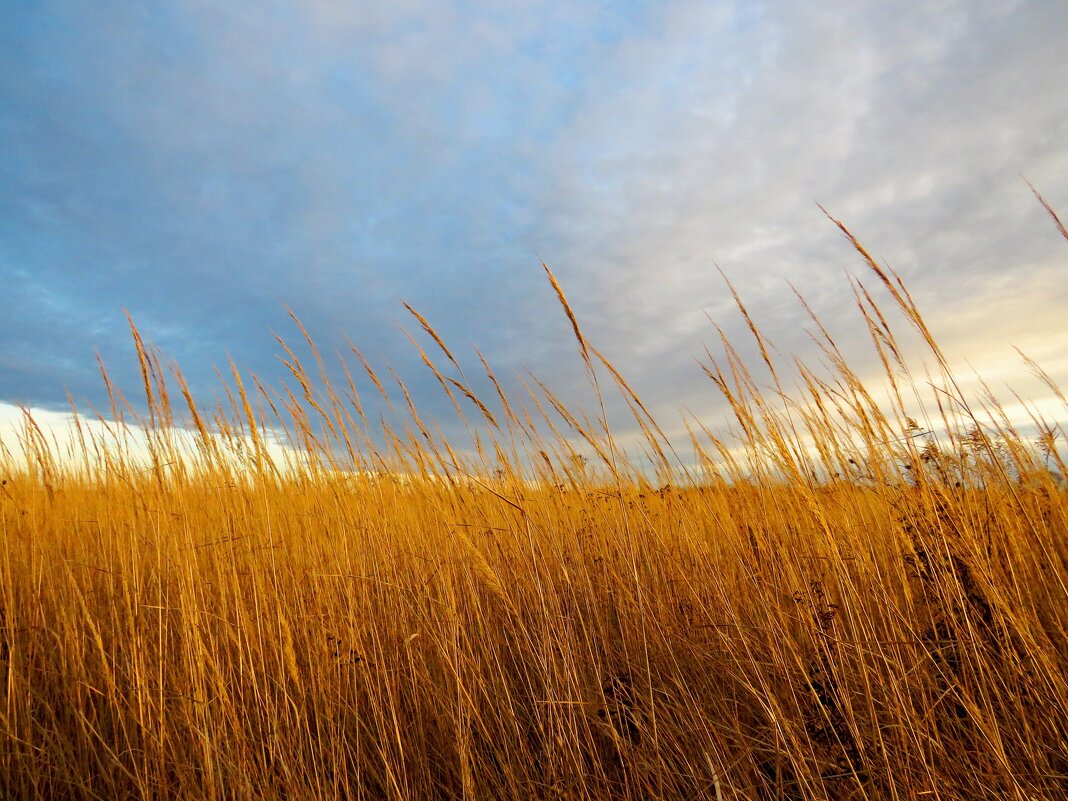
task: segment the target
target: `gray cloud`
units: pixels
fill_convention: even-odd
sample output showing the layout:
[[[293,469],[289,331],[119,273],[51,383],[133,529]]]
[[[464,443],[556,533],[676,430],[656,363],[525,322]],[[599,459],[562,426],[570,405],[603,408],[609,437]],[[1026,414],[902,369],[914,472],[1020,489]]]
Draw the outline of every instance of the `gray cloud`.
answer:
[[[704,387],[683,377],[696,340],[713,338],[700,307],[737,331],[714,260],[733,278],[757,318],[785,348],[806,348],[798,332],[805,319],[791,299],[784,280],[795,283],[829,322],[856,331],[843,272],[864,268],[813,204],[817,199],[846,221],[871,249],[904,274],[935,327],[978,361],[998,337],[1025,337],[1038,318],[1054,324],[1068,299],[1063,285],[1064,246],[1017,173],[1037,180],[1051,201],[1064,207],[1068,161],[1057,144],[1068,120],[1057,89],[1068,76],[1058,40],[1068,15],[1056,5],[942,4],[936,11],[869,10],[871,4],[839,5],[833,13],[788,3],[763,14],[743,33],[692,25],[696,17],[683,15],[665,38],[621,48],[607,78],[589,97],[573,138],[604,159],[560,195],[581,199],[577,207],[558,210],[562,219],[597,220],[602,227],[578,231],[566,278],[582,287],[576,302],[594,337],[615,344],[610,350],[657,393],[661,406],[683,396],[699,406]],[[953,318],[992,300],[987,289],[996,282],[1009,292],[1027,292],[1025,302],[987,308],[986,331],[961,330]],[[687,104],[665,111],[665,88],[685,75]],[[728,47],[725,56],[694,58],[701,37],[710,51]]]
[[[121,309],[130,309],[147,335],[180,361],[198,387],[212,387],[211,365],[233,358],[271,381],[281,376],[270,331],[292,332],[283,305],[292,306],[328,351],[350,336],[377,363],[395,363],[430,411],[447,410],[396,328],[402,298],[421,309],[459,349],[478,343],[504,373],[527,365],[575,398],[581,374],[568,329],[536,264],[544,257],[561,277],[588,332],[668,417],[681,404],[711,415],[719,407],[691,361],[714,336],[705,312],[741,336],[715,262],[722,266],[782,350],[805,349],[804,320],[784,281],[794,282],[838,331],[855,331],[844,273],[862,266],[814,204],[821,201],[904,275],[950,345],[975,361],[1046,326],[1062,339],[1064,246],[1018,176],[1030,176],[1055,206],[1068,210],[1067,65],[1061,54],[1068,10],[1056,3],[833,4],[672,2],[624,12],[613,6],[510,2],[462,10],[449,4],[412,2],[373,8],[323,0],[313,3],[136,5],[20,7],[0,31],[0,143],[10,156],[0,168],[0,274],[11,289],[0,303],[2,398],[54,407],[68,385],[77,395],[100,398],[92,352],[98,349],[127,385],[137,385]]]

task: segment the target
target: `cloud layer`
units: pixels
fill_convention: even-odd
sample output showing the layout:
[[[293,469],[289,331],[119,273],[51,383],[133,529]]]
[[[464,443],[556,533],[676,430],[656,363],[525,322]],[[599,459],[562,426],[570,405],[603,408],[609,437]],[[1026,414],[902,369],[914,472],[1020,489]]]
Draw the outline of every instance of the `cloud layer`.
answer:
[[[0,25],[0,275],[0,400],[58,409],[66,392],[99,402],[98,350],[127,387],[137,386],[123,309],[208,393],[227,355],[270,381],[282,376],[271,331],[289,332],[287,303],[328,351],[350,337],[374,362],[396,364],[426,408],[445,409],[393,322],[402,319],[401,298],[422,311],[459,350],[477,343],[504,375],[524,366],[565,389],[580,375],[568,328],[537,265],[544,258],[564,283],[591,339],[603,347],[659,411],[669,414],[681,405],[713,414],[716,400],[691,361],[714,336],[705,314],[742,336],[716,264],[732,278],[757,319],[784,350],[805,350],[804,319],[785,282],[795,283],[834,329],[855,332],[845,274],[863,267],[814,203],[822,203],[904,276],[952,352],[1009,378],[1007,339],[1029,350],[1064,381],[1067,250],[1020,177],[1031,178],[1054,206],[1068,212],[1068,62],[1062,56],[1068,6],[1052,2],[832,3],[483,3],[400,2],[383,9],[332,1],[220,4],[185,0],[171,3],[15,3]]]

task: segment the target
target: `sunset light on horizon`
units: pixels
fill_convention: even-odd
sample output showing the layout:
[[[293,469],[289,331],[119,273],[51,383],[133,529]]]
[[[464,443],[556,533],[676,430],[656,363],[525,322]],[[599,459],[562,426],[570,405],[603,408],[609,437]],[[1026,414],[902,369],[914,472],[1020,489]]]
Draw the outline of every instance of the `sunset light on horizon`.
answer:
[[[1038,390],[1012,348],[1019,347],[1061,382],[1068,378],[1064,243],[1023,179],[1031,181],[1054,209],[1068,209],[1068,67],[1062,48],[1068,13],[1059,3],[946,3],[935,7],[845,3],[815,9],[786,3],[495,4],[393,3],[380,8],[336,2],[177,4],[15,3],[0,25],[0,142],[3,146],[0,270],[5,278],[0,404],[63,412],[69,391],[79,405],[106,406],[95,355],[134,402],[139,374],[124,315],[129,310],[145,337],[181,366],[198,396],[218,393],[214,369],[230,360],[272,384],[287,377],[274,336],[295,334],[286,309],[293,309],[327,354],[354,342],[375,365],[397,369],[425,413],[455,427],[448,402],[403,335],[406,301],[426,316],[469,366],[477,346],[511,388],[526,369],[569,398],[582,371],[539,265],[544,259],[560,278],[591,341],[602,348],[664,422],[681,431],[681,407],[716,424],[724,408],[693,363],[717,338],[709,319],[740,340],[745,329],[717,268],[722,269],[783,355],[819,356],[799,331],[807,322],[790,284],[845,341],[859,326],[846,276],[866,269],[816,203],[846,223],[876,258],[901,273],[949,355],[972,366],[996,389]],[[869,348],[850,354],[874,372],[880,370]]]

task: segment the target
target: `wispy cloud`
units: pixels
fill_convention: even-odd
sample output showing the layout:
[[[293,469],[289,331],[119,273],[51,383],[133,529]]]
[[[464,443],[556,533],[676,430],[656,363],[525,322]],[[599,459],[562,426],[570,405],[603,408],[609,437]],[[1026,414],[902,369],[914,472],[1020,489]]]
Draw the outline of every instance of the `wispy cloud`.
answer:
[[[861,265],[814,204],[824,204],[904,275],[954,353],[1001,364],[1009,339],[1025,347],[1065,341],[1065,248],[1019,177],[1028,175],[1057,207],[1068,208],[1066,6],[1043,2],[800,5],[795,3],[392,3],[382,7],[338,2],[208,3],[16,3],[0,26],[0,271],[6,290],[0,304],[0,399],[59,407],[67,386],[79,397],[99,398],[94,349],[135,387],[123,308],[205,388],[227,354],[269,380],[279,376],[271,330],[291,331],[283,307],[290,304],[328,349],[349,336],[378,362],[412,365],[410,350],[394,326],[403,298],[422,310],[452,343],[480,345],[504,373],[523,364],[563,386],[579,375],[567,329],[536,263],[546,258],[564,283],[588,332],[660,410],[715,410],[714,400],[691,361],[712,333],[705,314],[738,331],[716,263],[734,280],[755,315],[784,349],[804,349],[803,318],[785,282],[797,284],[832,326],[851,329],[846,272]],[[440,392],[414,374],[412,388],[436,409]]]

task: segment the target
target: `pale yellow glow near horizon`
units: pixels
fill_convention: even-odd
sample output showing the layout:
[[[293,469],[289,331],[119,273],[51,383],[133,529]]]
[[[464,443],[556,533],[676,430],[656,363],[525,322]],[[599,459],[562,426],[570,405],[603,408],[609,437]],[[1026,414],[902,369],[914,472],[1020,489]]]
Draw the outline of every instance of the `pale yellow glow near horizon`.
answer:
[[[982,421],[989,419],[984,385],[991,391],[1009,424],[1031,441],[1037,434],[1036,419],[1059,430],[1057,448],[1064,453],[1068,436],[1068,407],[1030,367],[1020,353],[1032,359],[1058,388],[1068,385],[1068,329],[1057,306],[1048,271],[1035,271],[1031,281],[1011,289],[1000,285],[934,315],[930,323],[959,388]],[[722,405],[714,402],[699,408],[678,409],[661,404],[651,409],[679,453],[691,457],[685,422],[696,416],[718,435],[725,434],[731,418]],[[72,412],[32,407],[27,409],[51,446],[54,456],[64,464],[86,464],[72,422]],[[15,466],[26,459],[20,444],[26,422],[22,407],[0,401],[0,442]],[[926,385],[925,363],[931,369],[935,359],[912,341],[905,355],[927,412],[935,412],[935,390]],[[145,431],[129,423],[122,439],[123,453],[134,463],[152,464]],[[876,363],[860,377],[887,414],[890,410],[886,377]],[[117,443],[115,427],[79,410],[80,425],[99,443]],[[304,462],[299,450],[272,437],[266,443],[269,455],[282,468]],[[642,451],[642,438],[636,427],[623,424],[612,430],[617,445],[632,456]],[[196,454],[196,434],[185,428],[176,428],[172,438],[182,453]],[[907,411],[920,417],[923,410],[917,405]],[[574,442],[577,452],[585,451],[581,442]],[[812,353],[803,354],[813,366]],[[937,425],[931,425],[937,434],[944,435]]]
[[[1034,374],[1012,347],[1001,341],[986,360],[952,360],[955,381],[984,426],[994,418],[981,384],[989,388],[1000,407],[999,414],[1027,440],[1037,436],[1036,419],[1059,429],[1058,451],[1064,452],[1068,418],[1068,405]],[[28,411],[50,445],[53,454],[62,465],[85,464],[70,411],[62,412],[39,408],[27,408],[0,402],[0,442],[9,458],[8,469],[25,462],[26,456],[21,446]],[[1061,338],[1036,340],[1025,350],[1055,381],[1068,374],[1068,334]],[[152,465],[152,461],[145,430],[132,423],[126,425],[121,438],[123,451],[132,464]],[[79,413],[80,424],[89,437],[101,444],[111,443],[118,448],[117,426]],[[664,430],[682,454],[689,454],[685,426],[681,421],[680,410],[660,410]],[[303,461],[298,450],[273,438],[266,443],[269,456],[281,467],[294,467]],[[642,436],[637,430],[618,428],[612,435],[622,450],[633,455],[641,450]],[[885,412],[890,412],[886,376],[874,374],[864,383]],[[197,451],[197,435],[190,428],[175,428],[172,434],[179,451],[192,455]],[[725,434],[730,415],[721,409],[707,409],[701,417],[715,434]],[[929,386],[920,386],[924,410],[931,414],[935,409],[934,396],[939,391]],[[937,436],[945,435],[940,423],[930,426]],[[916,405],[906,411],[919,417],[923,410]],[[576,450],[583,452],[582,444],[576,441]],[[668,423],[670,419],[680,420],[677,424]]]
[[[0,402],[0,458],[5,451],[9,456],[13,467],[26,463],[27,454],[22,446],[28,412],[49,444],[52,454],[60,465],[94,467],[93,454],[83,453],[72,412],[60,412],[46,409],[22,407]],[[153,462],[145,429],[133,423],[120,425],[83,415],[79,411],[79,422],[87,440],[93,440],[101,446],[117,451],[121,447],[124,459],[130,465],[150,467]],[[268,454],[280,468],[301,463],[301,457],[297,451],[273,439],[268,439],[264,444]],[[167,432],[181,455],[192,457],[197,451],[197,433],[193,429],[176,427]],[[0,459],[0,469],[4,466]]]

